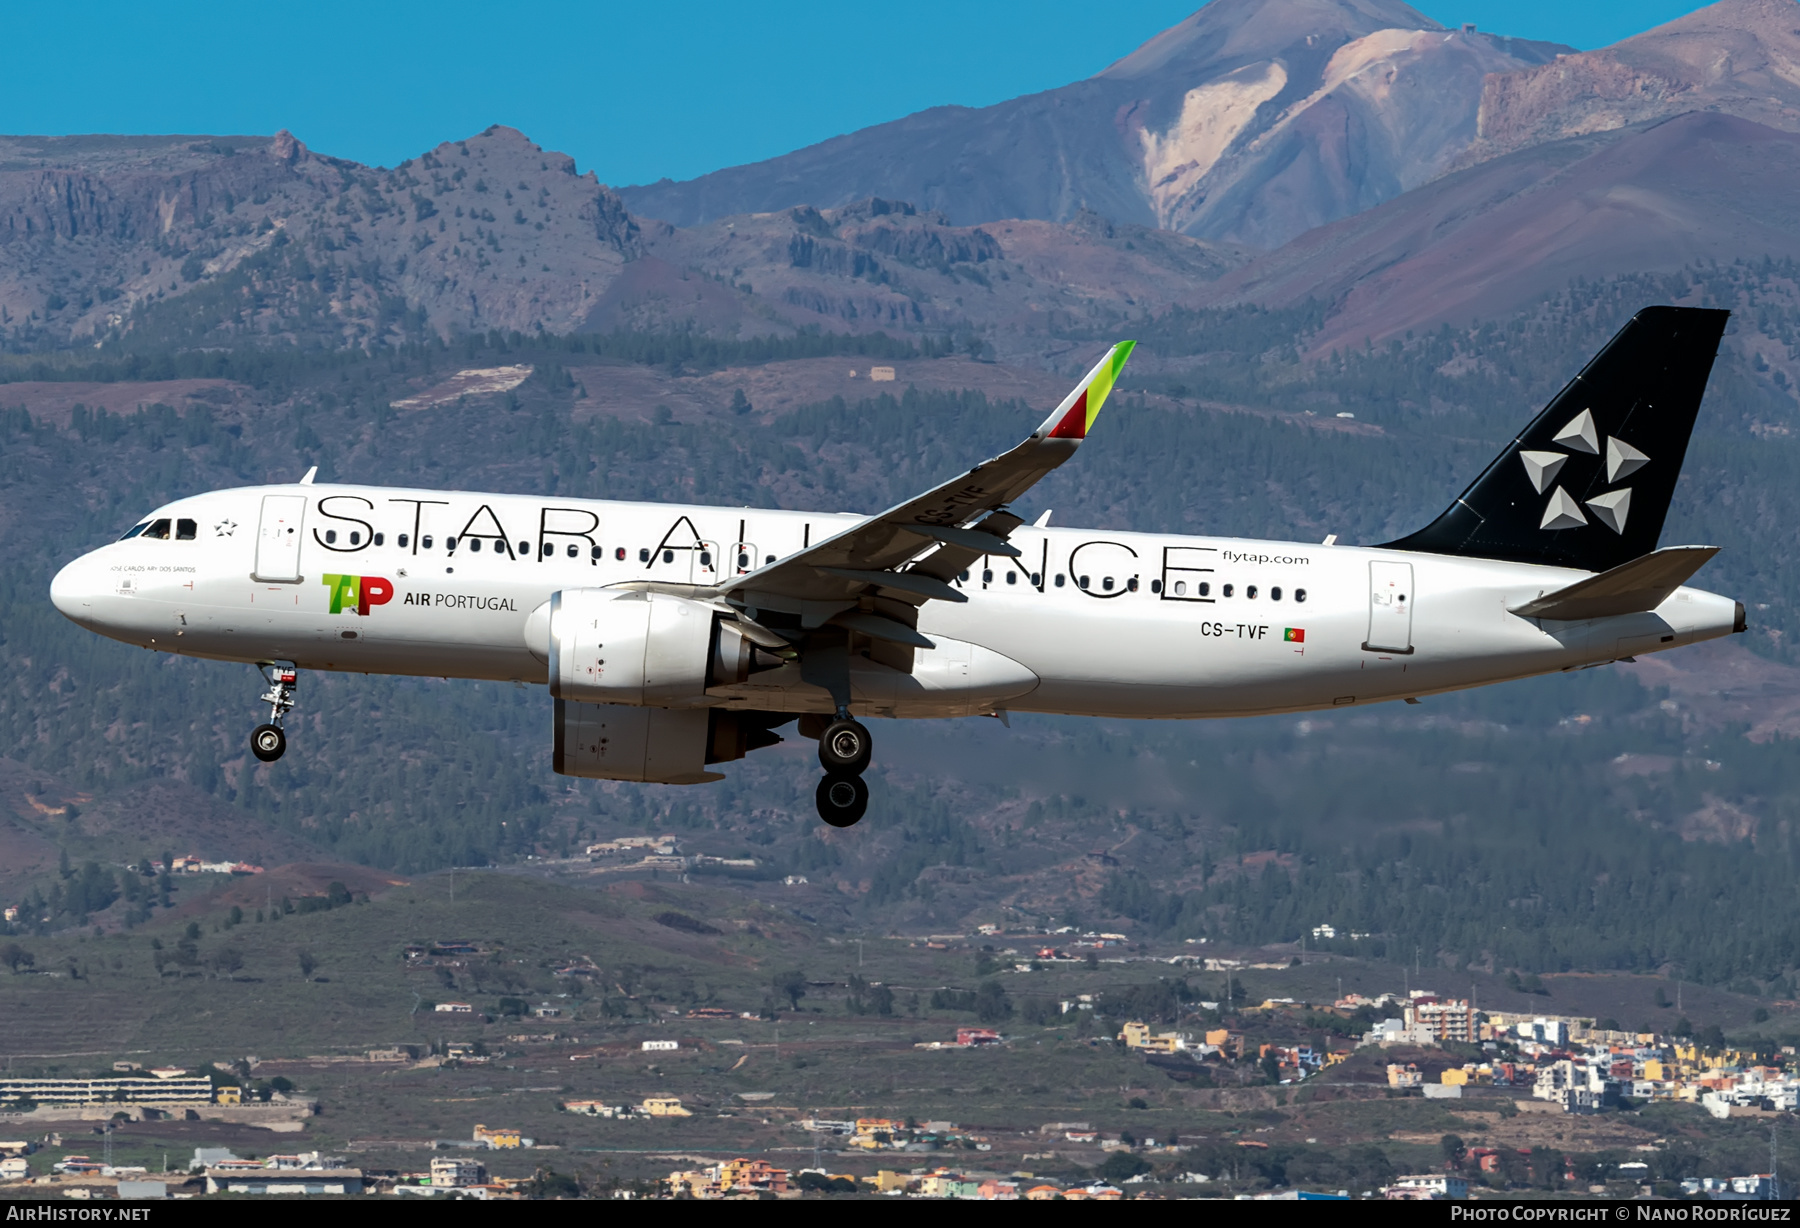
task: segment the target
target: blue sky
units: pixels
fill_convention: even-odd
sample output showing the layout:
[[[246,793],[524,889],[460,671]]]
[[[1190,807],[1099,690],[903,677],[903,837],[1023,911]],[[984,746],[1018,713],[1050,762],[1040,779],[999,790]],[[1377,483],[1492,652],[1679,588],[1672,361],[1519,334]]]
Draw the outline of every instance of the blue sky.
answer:
[[[41,134],[93,132],[251,134],[287,128],[318,151],[383,166],[498,122],[516,127],[615,184],[684,177],[765,157],[938,104],[984,105],[1088,76],[1194,10],[1194,0],[1010,0],[976,4],[921,0],[897,6],[796,0],[778,6],[671,0],[655,5],[548,2],[314,3],[21,4],[3,6],[7,70],[0,74],[0,132]],[[1604,45],[1702,6],[1689,0],[1560,0],[1427,0],[1417,6],[1437,20],[1588,48]]]

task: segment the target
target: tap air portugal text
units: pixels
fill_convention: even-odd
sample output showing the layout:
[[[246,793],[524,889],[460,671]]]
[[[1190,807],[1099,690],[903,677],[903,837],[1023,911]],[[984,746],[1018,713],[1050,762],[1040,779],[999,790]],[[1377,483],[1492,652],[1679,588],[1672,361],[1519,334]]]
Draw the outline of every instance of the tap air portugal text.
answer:
[[[1133,347],[1116,344],[1037,430],[1015,448],[878,516],[615,502],[302,482],[198,494],[156,510],[116,541],[67,564],[51,585],[55,606],[84,628],[147,648],[260,666],[271,716],[250,735],[259,759],[279,758],[300,668],[548,682],[555,770],[566,775],[693,784],[721,778],[708,767],[775,743],[784,723],[819,741],[821,817],[853,824],[866,809],[871,736],[860,718],[938,718],[1014,711],[1177,719],[1264,714],[1377,703],[1612,661],[1744,630],[1743,606],[1684,584],[1717,549],[1657,544],[1727,313],[1657,306],[1640,312],[1432,524],[1400,540],[1365,548],[1086,530],[1024,523],[1008,505],[1079,449]]]

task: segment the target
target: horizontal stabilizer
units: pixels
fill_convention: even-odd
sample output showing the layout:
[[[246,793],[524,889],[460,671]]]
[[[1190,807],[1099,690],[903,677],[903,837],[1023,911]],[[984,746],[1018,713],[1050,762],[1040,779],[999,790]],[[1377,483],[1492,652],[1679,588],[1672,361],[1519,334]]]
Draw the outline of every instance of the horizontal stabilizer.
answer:
[[[1663,548],[1513,608],[1511,612],[1522,617],[1563,621],[1592,619],[1654,610],[1720,551],[1713,546],[1679,546]]]

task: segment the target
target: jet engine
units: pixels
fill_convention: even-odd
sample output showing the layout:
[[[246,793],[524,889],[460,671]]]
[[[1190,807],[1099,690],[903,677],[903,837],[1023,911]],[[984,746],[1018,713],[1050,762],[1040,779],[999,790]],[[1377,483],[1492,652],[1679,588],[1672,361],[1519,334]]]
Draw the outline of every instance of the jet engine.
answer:
[[[741,758],[749,751],[781,742],[768,726],[793,718],[783,714],[691,708],[676,709],[583,702],[558,698],[554,704],[553,771],[568,776],[654,783],[689,784],[721,779],[721,774],[704,770],[707,765]]]
[[[753,673],[782,666],[784,660],[759,649],[710,605],[679,596],[633,590],[579,589],[560,591],[551,600],[549,622],[549,685],[555,699],[588,703],[676,708],[705,706],[707,688],[742,683]]]

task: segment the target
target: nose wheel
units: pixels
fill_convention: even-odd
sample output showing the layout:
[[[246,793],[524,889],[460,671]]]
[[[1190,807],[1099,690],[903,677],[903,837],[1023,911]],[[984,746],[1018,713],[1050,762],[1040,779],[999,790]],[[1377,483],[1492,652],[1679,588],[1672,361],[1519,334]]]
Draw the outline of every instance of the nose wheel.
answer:
[[[285,732],[280,727],[266,723],[258,726],[253,730],[250,740],[252,752],[256,758],[264,762],[272,762],[281,758],[286,748]]]
[[[297,669],[265,662],[258,667],[269,687],[259,700],[270,705],[270,719],[254,729],[250,737],[250,745],[253,755],[262,762],[273,762],[280,759],[285,753],[287,742],[282,725],[287,714],[294,707],[297,684]]]
[[[815,799],[819,817],[829,825],[841,828],[852,826],[865,815],[870,793],[862,775],[869,765],[872,755],[872,739],[868,729],[840,709],[836,719],[827,725],[819,737],[819,758],[825,773],[816,790]]]

